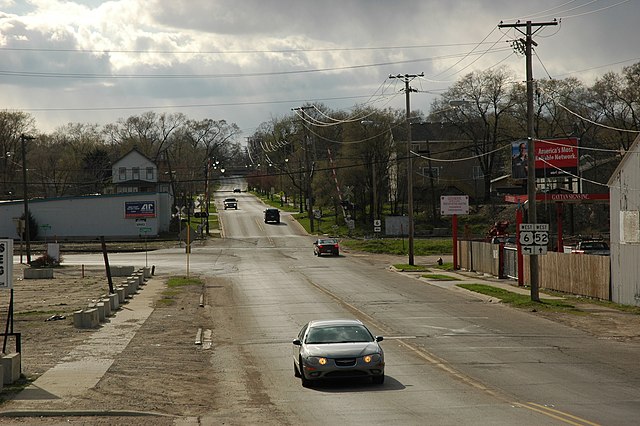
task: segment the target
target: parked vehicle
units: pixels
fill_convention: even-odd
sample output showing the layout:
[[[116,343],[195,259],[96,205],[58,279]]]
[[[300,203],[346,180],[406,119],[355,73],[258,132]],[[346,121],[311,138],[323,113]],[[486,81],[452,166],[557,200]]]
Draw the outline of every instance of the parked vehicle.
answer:
[[[239,188],[234,188],[233,191],[235,193],[241,193],[241,189]]]
[[[384,373],[385,363],[383,351],[379,343],[383,340],[383,336],[374,336],[360,320],[315,320],[308,323],[300,330],[297,338],[293,340],[293,354],[294,376],[301,378],[302,385],[306,387],[311,386],[315,380],[364,378],[371,377],[373,384],[382,384],[384,380]]]
[[[269,208],[265,210],[264,211],[264,222],[267,223],[272,222],[278,224],[280,223],[280,212],[278,209],[274,208]]]
[[[606,242],[597,240],[587,240],[578,242],[571,252],[579,254],[603,255],[607,256],[610,255],[610,250],[609,246]]]
[[[226,198],[224,201],[224,209],[226,210],[232,208],[237,210],[237,199],[235,198]]]
[[[314,243],[314,255],[319,256],[323,254],[328,254],[336,256],[339,256],[339,243],[337,239],[333,238],[326,238],[322,239],[317,239]]]

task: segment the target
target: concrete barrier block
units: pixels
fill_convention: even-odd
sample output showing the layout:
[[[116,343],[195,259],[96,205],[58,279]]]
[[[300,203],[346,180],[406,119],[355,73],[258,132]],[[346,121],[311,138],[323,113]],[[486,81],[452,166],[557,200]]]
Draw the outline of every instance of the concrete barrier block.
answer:
[[[10,384],[14,383],[20,379],[21,371],[21,353],[10,353],[5,355],[1,357],[2,367],[2,384]]]
[[[95,304],[95,307],[98,312],[98,320],[100,323],[105,322],[106,318],[105,308],[104,303],[100,302],[99,302]]]
[[[135,278],[132,277],[127,280],[127,283],[130,289],[130,293],[134,293],[133,294],[137,293],[137,292],[139,288],[139,280]]]
[[[78,310],[80,311],[75,311],[73,314],[73,323],[75,328],[83,328],[83,324],[82,319],[83,310]]]
[[[149,267],[144,267],[143,269],[142,267],[143,277],[144,279],[148,279],[151,278],[151,268]]]
[[[97,328],[99,325],[99,316],[98,309],[94,308],[87,308],[87,309],[74,312],[73,317],[74,323],[74,327],[83,329],[92,328]]]
[[[127,298],[126,291],[124,287],[120,286],[115,289],[118,297],[119,304],[121,305],[125,304],[127,300],[125,299]]]
[[[131,275],[134,271],[135,270],[134,266],[110,266],[111,276],[114,277],[125,277]]]
[[[134,272],[131,277],[134,279],[136,279],[138,282],[139,286],[145,285],[144,276],[142,272]]]
[[[103,303],[104,307],[105,316],[107,317],[111,316],[113,312],[111,306],[111,302],[110,298],[106,297],[104,297],[99,301]]]
[[[112,311],[117,311],[120,307],[119,298],[117,292],[115,293],[111,293],[107,295],[110,301]]]
[[[23,274],[24,279],[51,279],[54,277],[53,268],[25,268]]]

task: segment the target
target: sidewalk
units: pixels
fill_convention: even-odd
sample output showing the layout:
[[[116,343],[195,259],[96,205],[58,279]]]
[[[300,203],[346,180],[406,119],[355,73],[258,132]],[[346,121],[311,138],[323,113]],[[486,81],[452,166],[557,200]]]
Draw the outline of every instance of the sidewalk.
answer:
[[[502,279],[489,275],[464,270],[450,271],[440,270],[436,268],[425,268],[429,271],[401,271],[394,268],[397,272],[416,278],[438,287],[454,290],[469,291],[458,286],[461,284],[481,284],[502,289],[514,293],[525,295],[531,295],[530,288],[518,286],[516,280],[508,278]],[[429,279],[422,276],[428,274],[449,276],[453,279],[450,281],[439,279]],[[544,291],[540,291],[542,298],[560,300],[564,298],[562,297],[545,294]],[[473,294],[483,298],[491,298],[480,294],[480,293],[472,292]]]
[[[112,315],[108,320],[88,336],[86,340],[72,351],[55,366],[44,373],[30,385],[3,406],[0,417],[30,414],[36,416],[73,409],[74,401],[83,397],[87,390],[95,386],[114,362],[115,357],[123,351],[153,311],[153,303],[163,286],[163,281],[156,279],[150,279],[137,294]]]

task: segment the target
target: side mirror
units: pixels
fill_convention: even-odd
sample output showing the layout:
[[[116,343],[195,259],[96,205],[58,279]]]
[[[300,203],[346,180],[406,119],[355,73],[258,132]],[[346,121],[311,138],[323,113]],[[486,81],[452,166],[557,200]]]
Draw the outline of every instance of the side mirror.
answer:
[[[375,336],[375,340],[376,342],[380,342],[384,340],[383,336]]]
[[[293,345],[297,346],[301,346],[302,344],[300,340],[300,339],[297,339],[297,338],[292,341]]]

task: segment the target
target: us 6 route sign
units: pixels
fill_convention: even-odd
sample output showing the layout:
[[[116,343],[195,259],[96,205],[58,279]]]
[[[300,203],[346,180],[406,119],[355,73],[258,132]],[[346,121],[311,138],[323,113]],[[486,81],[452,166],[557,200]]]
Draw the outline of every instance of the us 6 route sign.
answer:
[[[525,223],[519,225],[519,240],[523,256],[524,255],[543,255],[547,253],[547,247],[549,240],[548,231],[549,233],[549,224],[523,224]]]

